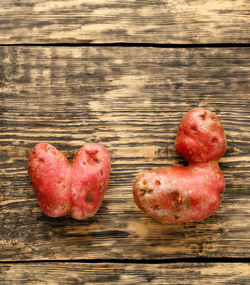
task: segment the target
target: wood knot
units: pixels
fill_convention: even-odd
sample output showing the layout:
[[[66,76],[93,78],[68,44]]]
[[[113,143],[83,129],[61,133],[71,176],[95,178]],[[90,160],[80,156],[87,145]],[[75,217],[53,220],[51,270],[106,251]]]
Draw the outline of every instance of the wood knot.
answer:
[[[87,140],[91,143],[99,143],[100,141],[100,140],[97,136],[94,135],[92,136]]]

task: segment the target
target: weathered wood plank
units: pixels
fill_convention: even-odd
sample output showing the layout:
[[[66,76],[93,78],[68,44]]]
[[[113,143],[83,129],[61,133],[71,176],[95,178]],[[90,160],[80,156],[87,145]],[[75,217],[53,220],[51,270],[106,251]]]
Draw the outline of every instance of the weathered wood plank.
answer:
[[[85,263],[57,263],[44,263],[4,264],[0,269],[0,280],[1,284],[33,284],[130,284],[164,284],[175,285],[180,284],[187,285],[191,284],[198,285],[202,284],[211,285],[217,284],[234,285],[247,285],[250,281],[250,265],[245,263],[203,263],[199,264],[195,263],[156,264],[138,264],[124,263],[126,264],[102,263],[93,264]]]
[[[201,43],[249,43],[250,39],[249,29],[250,23],[250,2],[246,0],[192,0],[171,0],[156,0],[144,1],[132,0],[128,1],[112,0],[45,0],[41,1],[31,0],[26,1],[2,0],[0,10],[0,25],[1,29],[0,38],[0,44],[41,43],[112,43],[116,42],[180,44]]]
[[[8,47],[0,49],[0,82],[1,114],[0,153],[1,185],[0,208],[1,248],[0,259],[5,261],[50,259],[49,260],[112,258],[154,259],[203,256],[244,257],[250,254],[249,239],[250,223],[249,190],[250,180],[249,176],[250,162],[249,144],[250,134],[250,105],[249,90],[250,64],[249,60],[250,48],[210,49],[190,49],[67,47]],[[217,112],[227,132],[228,151],[221,161],[221,167],[225,175],[227,186],[225,197],[219,210],[211,217],[201,222],[178,225],[161,225],[138,210],[133,200],[132,187],[136,175],[143,170],[165,165],[184,163],[174,150],[174,139],[182,114],[195,106],[202,106]],[[102,206],[96,216],[86,221],[80,222],[67,217],[55,219],[49,218],[42,214],[34,196],[27,172],[27,155],[36,142],[45,141],[52,143],[71,159],[78,148],[93,137],[97,137],[110,151],[112,158],[112,171],[110,184]]]

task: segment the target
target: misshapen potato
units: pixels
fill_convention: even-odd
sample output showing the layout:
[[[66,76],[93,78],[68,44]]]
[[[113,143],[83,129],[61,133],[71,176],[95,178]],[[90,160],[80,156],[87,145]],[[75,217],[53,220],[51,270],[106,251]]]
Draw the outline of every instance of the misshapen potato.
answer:
[[[140,209],[160,222],[165,223],[181,223],[201,220],[210,216],[218,209],[221,201],[221,195],[224,191],[225,187],[225,183],[223,175],[218,164],[218,160],[226,152],[226,140],[223,128],[219,120],[215,114],[208,110],[201,108],[195,108],[184,115],[179,126],[175,144],[177,150],[190,164],[186,167],[165,167],[142,173],[135,181],[133,191],[135,202]]]
[[[104,194],[107,188],[110,174],[110,156],[106,148],[100,144],[94,143],[87,144],[77,152],[71,164],[62,153],[57,150],[54,146],[46,143],[39,143],[33,149],[29,157],[28,166],[29,174],[33,185],[34,191],[40,206],[45,214],[52,217],[58,217],[70,213],[73,218],[81,220],[93,216],[99,208],[103,200]]]

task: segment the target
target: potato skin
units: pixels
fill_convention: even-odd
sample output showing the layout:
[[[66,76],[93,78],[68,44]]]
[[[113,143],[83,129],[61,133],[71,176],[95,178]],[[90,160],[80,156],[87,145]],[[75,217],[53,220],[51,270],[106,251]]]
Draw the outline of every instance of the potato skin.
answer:
[[[39,143],[33,149],[29,156],[28,165],[28,171],[33,185],[34,191],[40,206],[44,213],[51,217],[58,217],[70,213],[73,218],[81,220],[93,216],[99,208],[103,200],[104,194],[107,188],[110,174],[110,156],[106,148],[100,144],[94,143],[88,144],[81,148],[76,154],[71,165],[62,153],[50,144],[44,143]]]
[[[199,163],[185,167],[165,167],[143,173],[136,179],[134,186],[134,198],[136,203],[140,209],[160,222],[165,223],[181,223],[201,220],[210,216],[217,210],[220,204],[220,195],[224,192],[225,184],[223,175],[217,163],[211,162],[207,163]]]
[[[52,217],[56,217],[66,215],[69,211],[71,204],[69,200],[70,190],[70,173],[71,169],[69,163],[63,154],[57,150],[54,146],[46,143],[38,143],[33,149],[29,156],[28,166],[28,170],[33,186],[34,191],[38,201],[41,208],[45,214]]]
[[[201,108],[195,108],[184,115],[180,123],[176,139],[175,146],[180,155],[186,159],[189,163],[200,162],[207,162],[217,160],[225,153],[227,146],[225,135],[223,128],[217,116],[212,112],[208,110]]]
[[[110,174],[110,156],[107,150],[100,144],[93,143],[87,145],[79,150],[76,154],[74,158],[72,163],[71,178],[71,194],[70,198],[71,202],[71,208],[70,212],[73,218],[81,220],[93,216],[99,208],[103,200],[104,194],[107,188]]]
[[[184,115],[180,123],[175,143],[176,149],[189,163],[188,167],[180,166],[164,167],[145,172],[139,175],[134,183],[133,192],[135,202],[141,210],[161,223],[183,223],[197,221],[204,219],[212,215],[218,209],[225,186],[225,182],[224,177],[219,167],[218,162],[219,158],[225,153],[227,144],[225,134],[222,126],[216,115],[210,111],[202,108],[195,108]]]

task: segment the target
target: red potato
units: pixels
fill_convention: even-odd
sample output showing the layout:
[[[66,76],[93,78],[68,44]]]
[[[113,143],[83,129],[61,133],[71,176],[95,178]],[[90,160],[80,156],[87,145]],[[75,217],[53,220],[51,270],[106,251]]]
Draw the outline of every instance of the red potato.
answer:
[[[180,123],[175,143],[176,149],[180,154],[183,157],[190,163],[201,162],[206,162],[218,160],[225,153],[227,145],[225,136],[223,128],[217,116],[212,112],[208,110],[201,108],[195,108],[184,115]]]
[[[135,200],[139,208],[162,223],[180,223],[192,221],[201,220],[213,214],[218,209],[220,202],[220,194],[223,193],[225,185],[223,176],[217,164],[218,163],[198,163],[187,167],[165,167],[147,172],[143,173],[135,182],[134,193]]]
[[[184,115],[179,126],[175,144],[177,150],[189,163],[188,167],[165,167],[145,172],[138,176],[134,184],[133,192],[135,201],[137,205],[140,209],[160,222],[165,223],[180,223],[196,221],[204,219],[212,215],[219,207],[221,200],[221,196],[225,188],[225,183],[223,175],[218,164],[218,159],[225,153],[227,144],[223,128],[215,114],[208,110],[201,108],[195,108]]]
[[[107,188],[110,174],[110,156],[106,148],[100,144],[92,143],[86,145],[77,152],[71,164],[62,153],[57,150],[54,146],[46,143],[39,143],[33,149],[29,157],[28,166],[28,170],[39,205],[45,214],[52,217],[58,217],[70,213],[73,218],[81,220],[93,216],[99,208],[103,200],[104,194]]]

